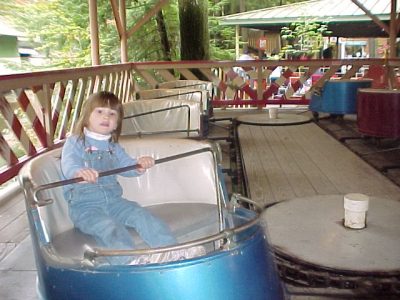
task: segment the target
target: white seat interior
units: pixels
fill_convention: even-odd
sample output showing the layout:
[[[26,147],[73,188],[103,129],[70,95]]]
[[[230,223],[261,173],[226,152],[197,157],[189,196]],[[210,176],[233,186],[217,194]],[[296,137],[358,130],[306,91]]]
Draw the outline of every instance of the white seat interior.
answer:
[[[162,133],[172,133],[176,136],[190,136],[199,136],[201,132],[201,120],[202,110],[199,102],[186,100],[172,99],[150,99],[146,100],[137,100],[124,103],[124,112],[125,118],[122,124],[122,135],[128,135],[151,134]],[[141,115],[134,117],[129,116]]]
[[[157,164],[140,177],[118,177],[124,191],[124,197],[135,201],[144,206],[148,207],[153,213],[166,221],[176,236],[179,242],[183,242],[207,236],[218,232],[217,194],[214,170],[214,160],[211,152],[207,151],[198,154]],[[84,250],[83,244],[95,246],[94,239],[76,230],[69,218],[67,204],[63,196],[62,187],[41,191],[39,199],[50,198],[54,200],[52,204],[45,205],[38,209],[46,241],[54,248],[53,252],[60,257],[82,259]],[[173,155],[210,147],[210,143],[184,139],[155,139],[121,138],[121,144],[129,154],[135,157],[150,155],[157,159],[165,158]],[[60,159],[61,149],[57,149],[41,155],[31,161],[21,170],[20,175],[31,180],[35,186],[61,180],[60,165]],[[138,247],[146,247],[133,232]]]

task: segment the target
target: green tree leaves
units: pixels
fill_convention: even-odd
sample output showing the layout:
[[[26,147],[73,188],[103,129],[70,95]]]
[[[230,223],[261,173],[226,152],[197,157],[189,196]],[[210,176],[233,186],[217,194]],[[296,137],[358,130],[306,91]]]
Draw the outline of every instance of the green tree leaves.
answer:
[[[90,50],[89,9],[87,0],[51,0],[19,1],[0,0],[0,9],[1,15],[11,21],[19,30],[26,32],[31,45],[47,59],[44,68],[61,68],[87,66],[91,65]],[[195,1],[185,0],[195,5],[208,4],[208,30],[209,38],[204,39],[204,43],[209,43],[209,59],[225,60],[234,59],[235,47],[235,28],[228,26],[220,26],[217,19],[219,16],[239,12],[239,1],[223,0],[209,0]],[[155,16],[128,39],[128,60],[133,61],[155,61],[165,59],[165,49],[162,44]],[[100,48],[100,59],[102,64],[120,63],[120,43],[111,7],[109,0],[97,0]],[[170,47],[170,56],[172,60],[179,60],[181,56],[179,44],[181,33],[179,15],[178,0],[172,0],[163,9],[163,13],[167,37]],[[156,4],[158,0],[126,0],[127,30],[137,23],[148,10]],[[296,2],[295,0],[241,0],[247,10],[264,8]],[[38,67],[27,66],[28,69],[38,69]],[[194,26],[189,21],[187,26]],[[289,34],[287,40],[293,39]],[[163,37],[165,46],[165,34]]]
[[[296,22],[292,23],[289,27],[283,27],[281,30],[281,37],[285,44],[280,53],[286,58],[299,58],[303,56],[309,57],[318,56],[322,50],[323,44],[323,37],[332,34],[328,29],[327,24],[323,24],[307,20],[300,22]]]

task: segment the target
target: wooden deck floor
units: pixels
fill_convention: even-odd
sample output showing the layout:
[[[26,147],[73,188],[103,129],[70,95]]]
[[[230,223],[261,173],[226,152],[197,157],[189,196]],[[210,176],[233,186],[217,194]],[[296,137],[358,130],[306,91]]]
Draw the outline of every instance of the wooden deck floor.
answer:
[[[25,205],[22,193],[18,193],[6,201],[0,201],[0,299],[9,300],[18,300],[20,299],[33,300],[37,299],[36,290],[36,269],[29,232],[28,222],[26,214]]]
[[[374,196],[388,197],[400,200],[400,187],[392,182],[315,124],[311,123],[303,125],[280,127],[266,127],[242,125],[238,128],[244,166],[247,178],[248,189],[252,199],[257,201],[264,205],[277,201],[303,196],[333,194],[343,194],[351,192],[359,192]],[[22,194],[18,194],[4,202],[0,202],[0,299],[37,299],[35,288],[36,272],[30,240],[24,202]],[[227,111],[220,112],[216,117],[234,117],[242,113],[263,113],[258,111],[231,112]],[[306,297],[297,297],[293,299],[311,299]],[[228,132],[223,128],[222,133]]]
[[[1,206],[0,215],[0,261],[4,258],[22,241],[29,235],[28,222],[25,213],[25,206],[24,202],[22,198],[22,194],[18,194],[10,200],[6,202]]]
[[[314,123],[292,126],[263,126],[239,125],[238,132],[246,178],[248,193],[252,199],[264,205],[279,201],[306,196],[334,194],[361,193],[369,195],[400,200],[400,187],[395,184],[319,127]]]

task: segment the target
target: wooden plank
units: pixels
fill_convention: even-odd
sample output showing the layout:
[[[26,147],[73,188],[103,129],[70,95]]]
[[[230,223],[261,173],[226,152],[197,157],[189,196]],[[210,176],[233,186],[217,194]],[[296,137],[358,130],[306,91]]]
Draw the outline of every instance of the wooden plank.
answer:
[[[166,81],[171,81],[176,80],[175,76],[168,70],[157,70],[158,74],[162,76],[165,82]]]
[[[180,69],[179,71],[181,74],[182,75],[188,80],[198,80],[198,78],[188,69]]]
[[[29,235],[29,231],[28,220],[26,215],[25,212],[18,215],[16,219],[5,228],[1,230],[0,231],[0,241],[8,243],[19,243],[23,240]]]
[[[299,166],[302,170],[304,175],[313,187],[317,194],[325,195],[328,194],[337,194],[340,192],[338,190],[331,182],[315,162],[312,161],[309,155],[302,146],[302,142],[308,142],[306,141],[298,140],[302,138],[301,133],[298,132],[302,130],[297,126],[290,126],[285,133],[280,133],[287,138],[296,141],[298,147],[291,147],[289,150]]]
[[[262,126],[240,125],[238,129],[243,161],[251,198],[263,205],[277,201],[300,197],[315,195],[358,193],[363,193],[367,195],[400,200],[400,188],[316,125],[313,123],[303,125],[274,127],[270,126]]]
[[[245,168],[245,172],[247,176],[250,193],[250,197],[262,205],[268,204],[286,199],[292,198],[296,195],[291,188],[288,179],[282,171],[278,161],[274,153],[269,145],[269,141],[266,140],[261,127],[255,126],[241,125],[239,128],[239,133],[243,159]],[[243,136],[245,131],[246,138]]]
[[[15,249],[16,245],[15,243],[4,243],[0,242],[0,262],[6,257],[7,257],[9,253],[10,253]]]
[[[17,196],[1,205],[0,210],[0,230],[3,230],[5,228],[17,218],[21,215],[25,213],[25,204],[23,199],[22,198],[22,194],[18,194]],[[5,241],[0,239],[0,242],[5,242]]]
[[[258,165],[262,166],[264,174],[264,178],[267,178],[270,184],[270,188],[273,194],[274,202],[292,198],[296,195],[291,187],[288,179],[282,171],[282,168],[276,155],[276,154],[271,147],[272,144],[276,143],[275,139],[268,140],[266,136],[264,136],[263,129],[262,127],[254,126],[250,126],[252,133],[254,139],[255,137],[255,144],[257,151],[259,154],[259,159]],[[267,199],[263,199],[264,201]]]
[[[310,196],[316,194],[316,191],[307,179],[303,171],[300,167],[297,160],[291,155],[290,149],[297,149],[298,146],[295,140],[288,138],[285,133],[287,129],[283,127],[263,127],[264,135],[267,140],[269,140],[269,144],[280,166],[283,173],[287,179],[291,189],[296,197]]]
[[[379,197],[387,197],[400,200],[400,188],[389,180],[384,176],[320,128],[314,124],[309,124],[304,127],[303,145],[305,150],[326,175],[336,186],[341,193],[357,192]]]
[[[240,142],[242,154],[246,156],[242,159],[246,162],[245,166],[245,173],[253,175],[248,177],[251,181],[248,182],[250,192],[248,196],[262,205],[275,202],[275,198],[273,195],[270,182],[269,182],[267,177],[265,177],[263,168],[260,163],[261,159],[258,154],[258,150],[255,145],[255,139],[251,136],[250,126],[240,126],[239,130],[241,137]]]
[[[0,244],[4,252],[5,253],[0,254],[0,260],[2,255],[9,251],[14,246],[11,244],[16,244],[15,246],[29,235],[29,228],[26,213],[25,203],[23,197],[23,193],[18,193],[11,199],[7,201],[1,203],[0,210]]]

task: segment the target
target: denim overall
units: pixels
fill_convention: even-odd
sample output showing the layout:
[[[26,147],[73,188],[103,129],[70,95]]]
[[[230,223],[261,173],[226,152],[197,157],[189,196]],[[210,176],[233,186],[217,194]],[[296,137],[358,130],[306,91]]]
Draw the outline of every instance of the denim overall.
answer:
[[[65,195],[69,205],[69,211],[70,217],[76,228],[87,234],[92,235],[96,240],[99,246],[107,248],[118,249],[134,249],[135,245],[132,237],[127,228],[127,227],[134,228],[143,240],[152,248],[171,245],[176,243],[176,240],[165,223],[153,215],[147,210],[135,202],[122,198],[122,189],[117,180],[116,175],[111,175],[98,178],[98,182],[94,184],[88,183],[76,183]],[[92,150],[85,151],[83,159],[86,167],[95,169],[100,172],[117,168],[118,166],[117,158],[113,151],[112,144],[108,151]],[[109,261],[118,262],[123,262],[115,258]]]

